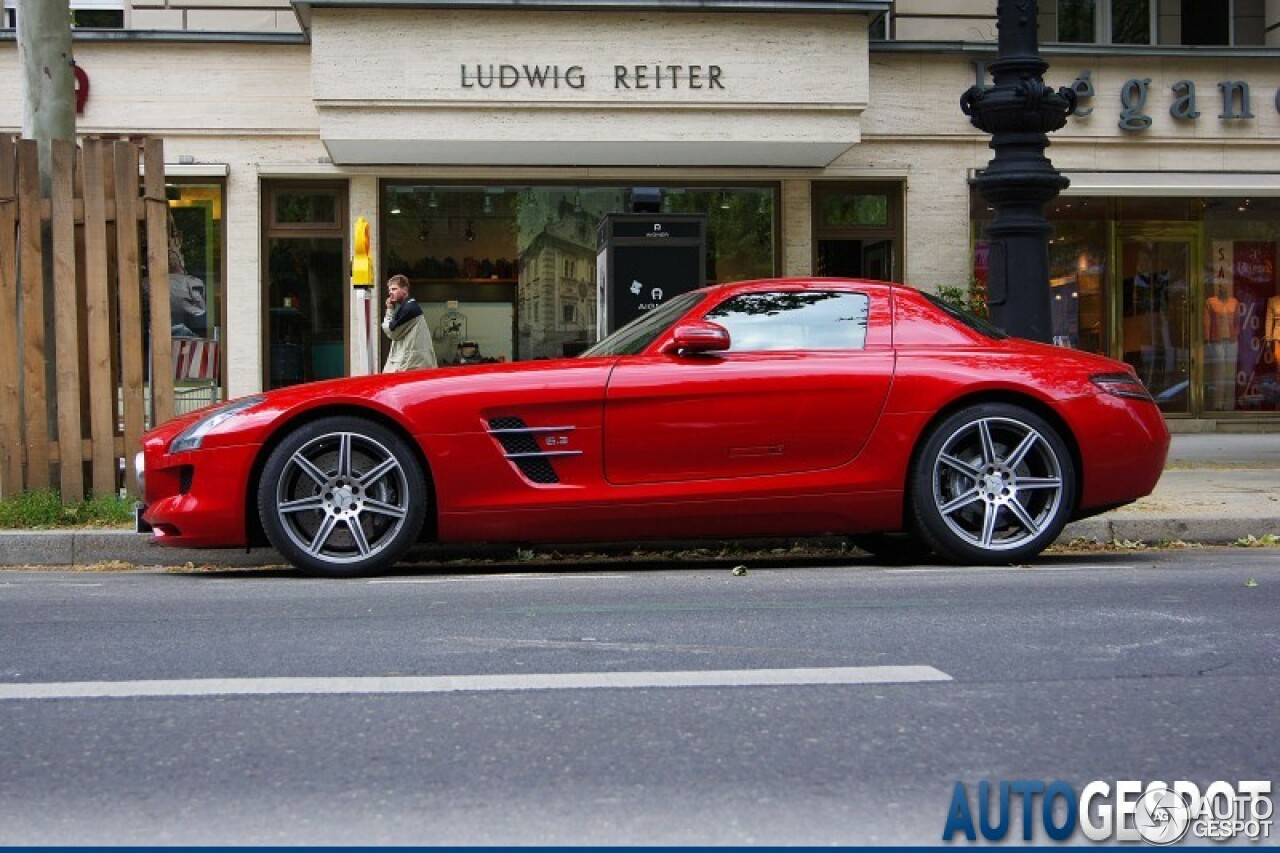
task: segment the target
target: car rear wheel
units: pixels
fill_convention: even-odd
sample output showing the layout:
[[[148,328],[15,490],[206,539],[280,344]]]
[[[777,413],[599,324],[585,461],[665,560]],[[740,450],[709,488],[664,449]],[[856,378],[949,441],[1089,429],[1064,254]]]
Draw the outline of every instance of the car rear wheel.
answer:
[[[936,553],[953,562],[968,563],[1013,562],[1036,556],[1059,536],[1069,517],[1075,497],[1076,476],[1071,454],[1057,430],[1041,417],[1019,406],[993,403],[968,407],[946,418],[926,439],[913,469],[911,485],[911,510],[921,534]]]
[[[269,456],[257,491],[260,519],[269,539],[287,560],[309,574],[330,577],[354,577],[378,573],[391,567],[417,539],[425,517],[427,492],[420,464],[404,438],[374,422],[355,417],[330,417],[307,424],[287,435]]]

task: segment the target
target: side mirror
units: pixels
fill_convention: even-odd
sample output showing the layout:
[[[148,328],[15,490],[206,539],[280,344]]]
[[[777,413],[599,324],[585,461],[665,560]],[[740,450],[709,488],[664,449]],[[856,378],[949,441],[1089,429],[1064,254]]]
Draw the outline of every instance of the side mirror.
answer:
[[[693,321],[678,325],[674,328],[671,342],[666,349],[667,352],[698,353],[720,352],[729,350],[731,345],[730,334],[724,327],[710,321]]]

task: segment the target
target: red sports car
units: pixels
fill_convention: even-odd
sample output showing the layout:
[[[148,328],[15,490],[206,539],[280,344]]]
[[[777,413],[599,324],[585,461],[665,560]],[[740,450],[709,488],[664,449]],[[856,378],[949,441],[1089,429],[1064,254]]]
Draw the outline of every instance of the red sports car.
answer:
[[[874,554],[969,563],[1004,563],[1032,558],[1056,539],[1067,522],[1134,501],[1155,488],[1170,441],[1161,413],[1130,366],[1096,355],[1011,338],[913,288],[879,282],[814,278],[725,284],[683,294],[649,312],[574,358],[434,369],[318,382],[246,397],[175,419],[149,432],[137,460],[145,491],[142,517],[163,544],[218,547],[271,543],[302,571],[343,578],[385,571],[415,542],[566,542],[845,534]]]

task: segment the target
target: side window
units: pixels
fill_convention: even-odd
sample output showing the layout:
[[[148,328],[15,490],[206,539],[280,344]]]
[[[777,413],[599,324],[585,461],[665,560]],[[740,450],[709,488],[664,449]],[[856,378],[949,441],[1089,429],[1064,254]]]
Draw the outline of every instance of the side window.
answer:
[[[781,291],[743,294],[734,297],[710,311],[705,318],[728,328],[731,339],[731,351],[741,352],[758,351],[858,349],[865,347],[870,300],[865,294],[839,291]]]

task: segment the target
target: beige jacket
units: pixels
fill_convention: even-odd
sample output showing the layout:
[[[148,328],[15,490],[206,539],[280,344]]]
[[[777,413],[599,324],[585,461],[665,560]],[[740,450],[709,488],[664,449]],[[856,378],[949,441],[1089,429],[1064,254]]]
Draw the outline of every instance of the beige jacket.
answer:
[[[389,373],[438,366],[426,318],[419,310],[411,319],[397,323],[397,316],[414,300],[409,300],[401,306],[387,309],[381,327],[391,342],[389,354],[382,372]]]

